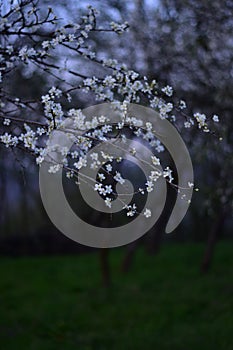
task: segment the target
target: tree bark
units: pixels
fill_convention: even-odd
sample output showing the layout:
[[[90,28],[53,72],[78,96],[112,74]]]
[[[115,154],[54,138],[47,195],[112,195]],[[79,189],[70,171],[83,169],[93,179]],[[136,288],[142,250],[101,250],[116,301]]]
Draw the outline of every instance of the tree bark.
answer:
[[[100,261],[102,276],[102,281],[105,288],[109,288],[111,284],[111,277],[109,259],[109,249],[103,248],[101,249],[100,250]]]
[[[157,225],[156,223],[156,225],[148,234],[146,242],[146,249],[148,254],[154,255],[158,253],[160,249],[162,241],[162,239],[164,231],[164,225]]]
[[[206,274],[209,270],[213,259],[214,249],[217,242],[219,236],[219,232],[224,223],[225,218],[226,214],[224,210],[222,210],[219,214],[216,220],[215,220],[209,233],[203,258],[201,265],[201,272]]]
[[[135,253],[138,245],[138,241],[135,241],[127,246],[127,251],[125,256],[122,262],[121,267],[121,271],[122,273],[126,273],[129,272],[130,268],[132,264]]]

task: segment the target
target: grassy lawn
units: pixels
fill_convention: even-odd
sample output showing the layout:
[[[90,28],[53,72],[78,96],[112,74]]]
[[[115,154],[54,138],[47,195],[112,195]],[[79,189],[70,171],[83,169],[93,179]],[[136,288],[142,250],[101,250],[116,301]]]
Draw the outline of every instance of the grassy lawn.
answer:
[[[26,257],[12,259],[0,258],[0,349],[5,350],[15,349],[36,350],[105,350],[109,349],[120,350],[148,350],[152,349],[167,350],[233,350],[233,242],[224,242],[217,246],[214,263],[211,272],[205,276],[199,274],[199,266],[204,246],[199,244],[165,245],[158,256],[148,256],[140,249],[136,255],[130,274],[123,275],[118,271],[125,249],[111,250],[111,263],[113,274],[113,286],[107,291],[102,287],[97,253],[79,256]]]

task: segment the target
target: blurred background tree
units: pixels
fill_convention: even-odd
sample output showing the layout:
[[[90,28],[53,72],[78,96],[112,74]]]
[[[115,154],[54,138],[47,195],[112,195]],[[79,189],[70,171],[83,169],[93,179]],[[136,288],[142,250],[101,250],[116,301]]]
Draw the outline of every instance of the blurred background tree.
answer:
[[[195,197],[185,221],[170,238],[163,236],[166,215],[145,238],[150,251],[157,251],[162,239],[183,241],[188,240],[208,240],[209,244],[203,264],[203,270],[208,266],[214,244],[219,234],[226,238],[231,236],[232,190],[232,183],[230,175],[232,168],[232,120],[231,115],[232,107],[232,67],[233,55],[232,44],[233,24],[232,19],[233,5],[231,1],[222,2],[218,0],[210,1],[189,0],[185,1],[171,0],[153,2],[144,0],[120,1],[109,0],[100,2],[94,0],[91,4],[100,10],[100,21],[103,25],[112,20],[121,22],[127,20],[130,25],[130,30],[122,35],[115,37],[106,36],[104,41],[97,35],[93,37],[93,45],[103,57],[115,57],[129,66],[156,80],[173,86],[178,96],[187,100],[189,108],[187,114],[196,112],[199,108],[209,115],[218,114],[220,118],[219,131],[223,141],[219,142],[218,137],[204,137],[189,132],[184,137],[192,156],[198,185],[201,190]],[[4,169],[1,173],[1,190],[5,205],[1,212],[1,235],[31,233],[36,238],[38,231],[53,230],[43,210],[40,200],[35,169],[31,163],[22,166],[19,162],[10,162],[18,169],[17,176],[6,176]],[[10,92],[23,91],[28,98],[36,99],[51,83],[43,72],[36,69],[28,70],[21,66],[12,75],[12,84],[9,88]],[[60,16],[73,21],[83,12],[88,2],[67,4],[61,1],[53,5]],[[76,60],[73,67],[83,73],[91,68],[87,64],[85,67]],[[24,166],[31,169],[32,176],[26,175],[26,187],[22,175]],[[86,95],[78,96],[77,104],[83,106],[87,103]],[[29,230],[28,216],[34,215],[37,219]],[[15,159],[9,150],[9,158],[1,161],[3,170],[7,161]],[[16,205],[12,205],[12,192],[19,193],[14,200]],[[51,3],[44,0],[41,4],[42,9]],[[24,215],[20,215],[22,206]],[[12,216],[21,218],[12,220]],[[42,27],[41,32],[47,33]],[[17,173],[12,168],[12,174]]]

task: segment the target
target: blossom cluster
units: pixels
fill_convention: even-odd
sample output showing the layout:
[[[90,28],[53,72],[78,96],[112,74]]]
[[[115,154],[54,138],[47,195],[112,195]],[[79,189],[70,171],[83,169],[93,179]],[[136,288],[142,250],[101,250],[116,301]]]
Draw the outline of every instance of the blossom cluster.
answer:
[[[154,154],[150,160],[151,170],[145,183],[134,192],[143,194],[152,192],[158,179],[162,176],[171,186],[174,180],[171,168],[165,167],[162,171],[159,154],[165,150],[150,122],[145,122],[130,114],[127,107],[129,103],[145,103],[160,114],[161,119],[167,119],[174,123],[179,120],[186,129],[193,127],[209,132],[212,126],[211,122],[219,123],[219,117],[215,114],[210,122],[205,114],[197,112],[192,116],[187,116],[184,112],[187,108],[184,100],[176,100],[173,96],[173,89],[170,85],[162,86],[155,80],[151,81],[146,77],[111,58],[101,58],[90,46],[92,34],[99,31],[104,32],[105,30],[97,26],[97,10],[89,5],[86,15],[81,17],[79,23],[68,23],[64,25],[59,25],[59,21],[50,7],[44,16],[40,13],[33,0],[25,1],[21,0],[15,7],[9,0],[9,8],[1,19],[0,29],[3,39],[0,48],[1,78],[5,84],[10,80],[10,71],[20,65],[37,69],[55,80],[53,85],[47,92],[43,92],[40,100],[28,101],[17,96],[13,97],[6,91],[0,102],[0,119],[2,120],[0,142],[8,148],[18,147],[24,151],[29,151],[35,158],[36,164],[41,165],[51,150],[45,142],[54,130],[61,127],[67,118],[73,118],[73,130],[66,130],[75,145],[74,149],[69,150],[58,145],[56,151],[62,155],[61,162],[51,159],[49,173],[56,173],[64,168],[68,178],[77,178],[81,181],[87,181],[104,199],[106,206],[110,208],[116,195],[114,187],[116,183],[124,185],[125,180],[120,170],[116,169],[114,164],[115,158],[113,154],[91,152],[92,147],[98,142],[110,142],[114,133],[116,138],[120,138],[122,143],[126,143],[128,129],[132,132],[131,138],[146,142]],[[97,101],[110,102],[121,112],[121,120],[114,125],[110,124],[108,116],[94,117],[88,121],[80,108],[68,107],[78,96],[78,92],[85,93]],[[73,69],[69,57],[74,57],[80,60],[86,60],[102,69],[106,73],[94,76]],[[110,22],[110,31],[120,34],[128,29],[128,23],[121,24]],[[87,167],[99,170],[96,181],[86,178],[82,172]],[[122,203],[122,209],[126,210],[129,217],[138,214],[136,203],[130,204]],[[64,64],[61,59],[58,63],[51,63],[51,58],[57,58],[58,49],[67,54],[67,59]],[[128,152],[136,161],[145,162],[137,155],[137,148],[129,148]],[[151,216],[151,208],[146,208],[143,214],[147,219]],[[48,26],[46,35],[39,34],[41,26]],[[122,160],[119,156],[116,162],[122,165]],[[29,40],[17,41],[20,36]],[[105,32],[110,32],[108,27]]]

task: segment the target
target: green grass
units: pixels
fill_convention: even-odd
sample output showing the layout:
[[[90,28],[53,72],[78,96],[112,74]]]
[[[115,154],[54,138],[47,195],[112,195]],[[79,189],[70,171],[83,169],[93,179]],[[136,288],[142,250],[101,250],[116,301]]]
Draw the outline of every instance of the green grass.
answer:
[[[111,263],[113,274],[113,284],[108,292],[102,287],[97,254],[74,256],[22,258],[12,259],[0,258],[0,350],[17,349],[34,350],[122,350],[148,350],[152,349],[167,350],[233,350],[233,248],[232,242],[218,244],[212,269],[208,275],[204,276],[199,273],[199,266],[204,246],[191,244],[177,245],[165,245],[158,256],[148,256],[141,249],[137,252],[131,272],[124,276],[118,271],[125,249],[116,249],[111,251]]]

